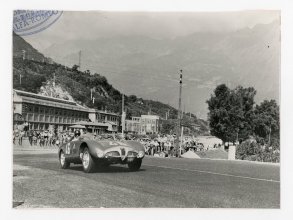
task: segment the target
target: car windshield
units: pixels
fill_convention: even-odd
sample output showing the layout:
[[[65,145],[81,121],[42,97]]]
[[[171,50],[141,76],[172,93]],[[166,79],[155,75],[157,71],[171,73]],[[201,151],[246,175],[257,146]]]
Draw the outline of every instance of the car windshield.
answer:
[[[122,139],[120,135],[114,134],[102,134],[98,135],[90,133],[87,133],[82,135],[81,134],[80,138],[86,140],[120,140]]]
[[[98,138],[101,140],[121,140],[122,139],[121,136],[120,136],[116,134],[101,134],[103,135],[98,135]]]

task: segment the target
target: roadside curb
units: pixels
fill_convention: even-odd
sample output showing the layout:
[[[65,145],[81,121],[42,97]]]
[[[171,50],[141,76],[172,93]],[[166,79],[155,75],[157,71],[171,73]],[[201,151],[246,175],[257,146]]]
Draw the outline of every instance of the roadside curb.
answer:
[[[241,160],[236,159],[234,160],[223,159],[211,158],[186,158],[170,157],[156,157],[148,155],[144,156],[149,158],[164,159],[174,159],[178,160],[182,159],[195,160],[204,160],[221,161],[232,161],[230,162],[234,161],[237,162],[257,164],[261,165],[265,165],[280,166],[280,163],[263,162],[257,161]]]
[[[31,153],[35,154],[35,153],[39,154],[46,153],[44,154],[49,153],[54,153],[54,154],[58,152],[58,148],[50,149],[34,148],[13,148],[13,154],[24,153]]]

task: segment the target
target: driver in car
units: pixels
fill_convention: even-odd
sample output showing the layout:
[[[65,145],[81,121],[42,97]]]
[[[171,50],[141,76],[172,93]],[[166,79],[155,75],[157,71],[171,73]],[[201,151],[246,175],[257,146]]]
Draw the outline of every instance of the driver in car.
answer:
[[[76,141],[80,139],[81,135],[81,133],[79,129],[77,130],[75,130],[74,135],[72,139],[69,141]],[[84,153],[80,152],[80,158],[82,158],[83,154]]]
[[[70,141],[75,141],[79,140],[79,139],[81,135],[81,133],[79,129],[77,130],[75,130],[74,135]]]

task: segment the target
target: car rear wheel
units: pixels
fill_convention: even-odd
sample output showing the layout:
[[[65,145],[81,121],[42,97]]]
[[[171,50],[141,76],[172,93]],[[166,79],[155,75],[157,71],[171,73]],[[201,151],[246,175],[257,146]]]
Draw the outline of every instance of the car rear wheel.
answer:
[[[86,147],[83,152],[82,159],[82,164],[84,172],[88,173],[93,172],[95,167],[95,163],[91,155],[90,154],[89,149]]]
[[[59,159],[60,165],[62,169],[65,169],[69,168],[70,164],[67,160],[66,161],[65,155],[63,151],[61,151],[59,155]]]
[[[128,163],[128,166],[131,171],[136,171],[140,169],[142,163],[142,159],[137,159],[132,162]]]

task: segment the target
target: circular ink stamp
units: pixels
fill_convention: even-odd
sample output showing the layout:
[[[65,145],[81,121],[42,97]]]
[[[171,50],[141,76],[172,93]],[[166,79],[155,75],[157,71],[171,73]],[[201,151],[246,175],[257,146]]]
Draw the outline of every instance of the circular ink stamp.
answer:
[[[13,16],[13,31],[18,35],[22,36],[31,35],[42,31],[46,29],[56,22],[59,19],[63,12],[62,11],[46,10],[15,10]]]

